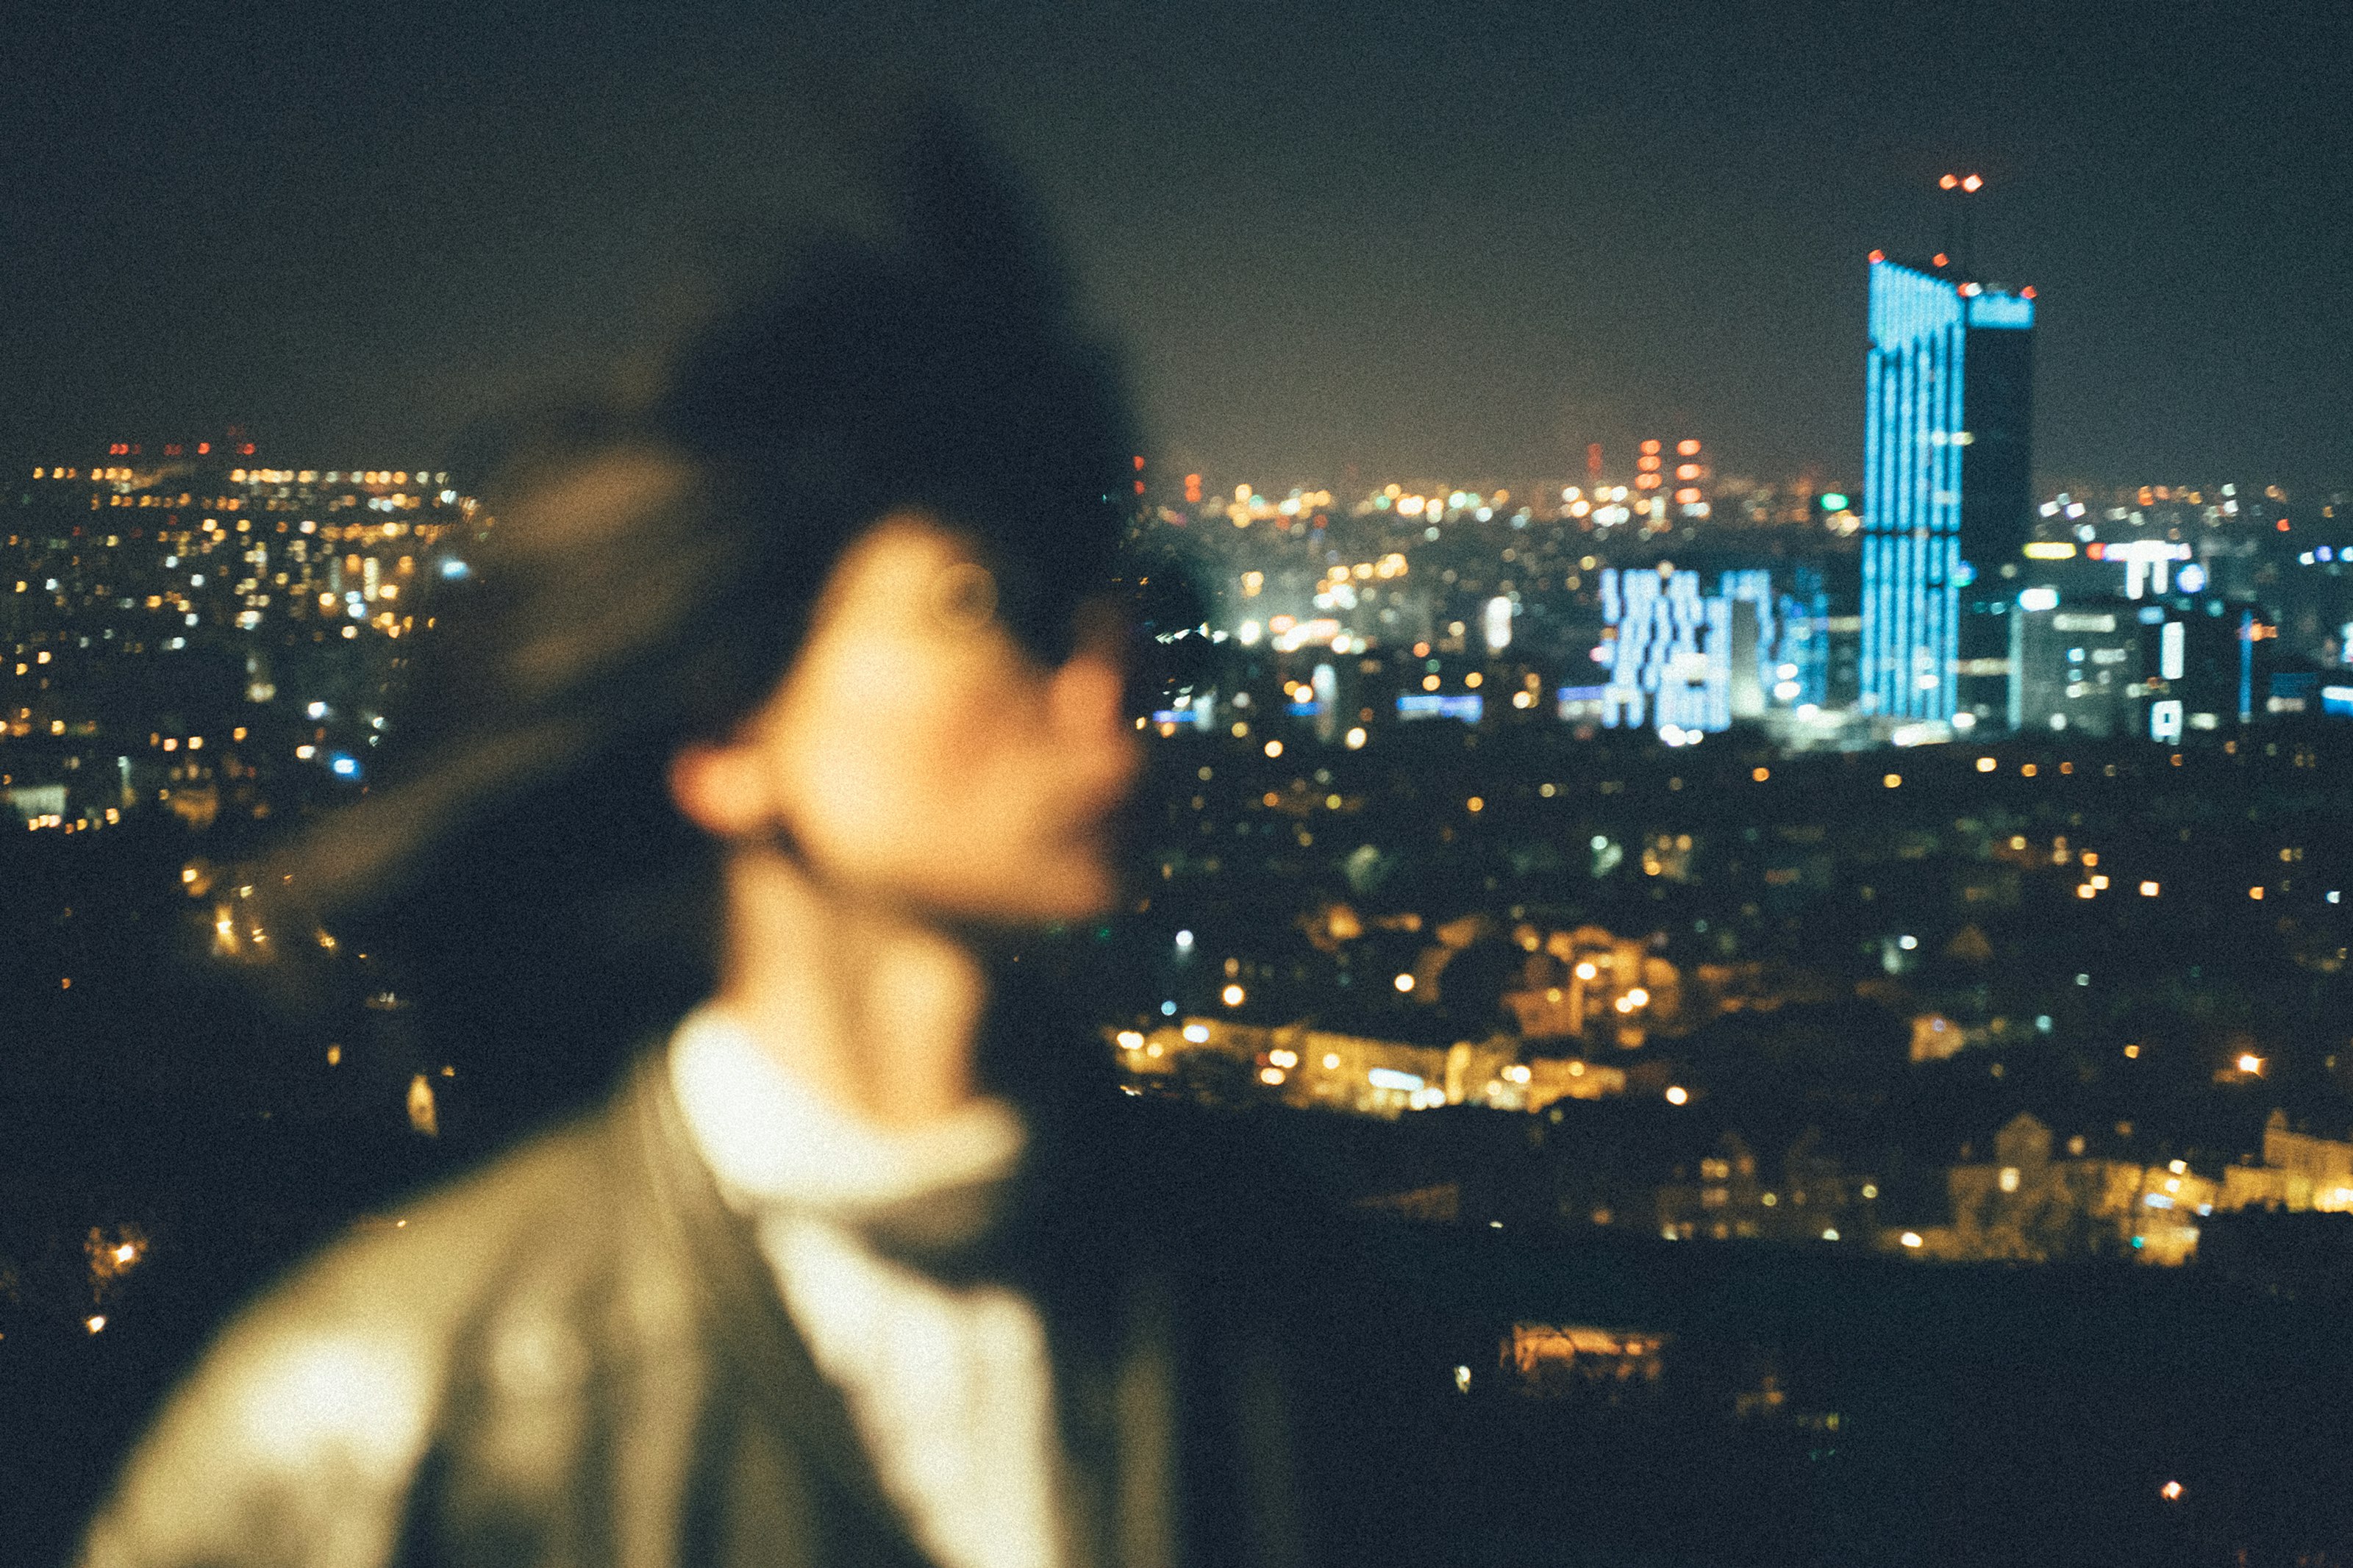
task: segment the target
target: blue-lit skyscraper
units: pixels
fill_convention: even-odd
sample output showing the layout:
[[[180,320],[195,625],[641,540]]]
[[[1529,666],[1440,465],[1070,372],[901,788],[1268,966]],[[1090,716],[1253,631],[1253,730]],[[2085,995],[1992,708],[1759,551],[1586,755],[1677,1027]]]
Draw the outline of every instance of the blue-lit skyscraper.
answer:
[[[1981,613],[1998,600],[2005,565],[2014,567],[2031,526],[2031,295],[1887,260],[1874,251],[1871,266],[1862,580],[1861,705],[1865,712],[1894,719],[1951,720],[1960,703],[1963,674],[1977,665],[1964,641],[2006,648],[2006,628]],[[1972,580],[1984,588],[1964,599]]]

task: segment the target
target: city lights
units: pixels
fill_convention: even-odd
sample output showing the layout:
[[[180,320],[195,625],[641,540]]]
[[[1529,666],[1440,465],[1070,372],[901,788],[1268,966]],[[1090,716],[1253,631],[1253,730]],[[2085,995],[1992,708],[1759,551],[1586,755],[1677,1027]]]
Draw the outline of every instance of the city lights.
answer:
[[[1293,321],[1276,295],[1304,278],[1341,300],[1386,300],[1310,202],[1114,203],[1108,319],[1134,316],[1115,294],[1189,268],[1251,287],[1179,289],[1137,363],[1169,447],[1071,452],[1071,483],[1021,470],[1092,427],[1014,406],[1018,430],[927,428],[902,452],[759,423],[833,416],[841,385],[997,418],[1003,401],[865,361],[676,445],[723,479],[611,569],[597,505],[543,517],[503,487],[479,504],[427,452],[280,454],[132,433],[29,451],[0,498],[0,868],[14,901],[2,1012],[39,1046],[18,1071],[35,1110],[70,1104],[88,1125],[34,1129],[59,1162],[0,1257],[0,1350],[132,1412],[163,1394],[159,1358],[194,1337],[189,1279],[237,1286],[293,1235],[403,1223],[359,1204],[486,1152],[700,998],[627,966],[724,937],[705,959],[792,957],[838,889],[919,936],[958,995],[860,989],[854,1110],[926,1115],[1005,1084],[978,1075],[931,1080],[966,1015],[1019,1031],[1033,995],[1073,1011],[1071,1040],[1018,1041],[1103,1125],[1036,1125],[1039,1191],[1089,1193],[1064,1150],[1162,1151],[1098,1194],[1102,1224],[1252,1246],[1288,1220],[1368,1236],[1411,1290],[1356,1290],[1337,1317],[1248,1279],[1250,1321],[1319,1342],[1368,1434],[1428,1471],[1430,1560],[1592,1554],[1574,1528],[1666,1520],[1626,1552],[1737,1538],[1673,1511],[1820,1510],[1862,1479],[1988,1536],[2012,1512],[1936,1501],[1984,1449],[2048,1436],[2035,1402],[2108,1411],[2120,1432],[2010,1468],[2123,1519],[2184,1483],[2150,1476],[2200,1455],[2200,1507],[2150,1518],[2210,1554],[2244,1540],[2274,1486],[2324,1472],[2337,1442],[2304,1394],[2343,1271],[2296,1227],[2353,1209],[2353,502],[2300,431],[2295,363],[2165,351],[2189,325],[2116,309],[2117,278],[1977,171],[1898,174],[1893,204],[1852,193],[1661,277],[1715,273],[1770,363],[1641,339],[1691,302],[1650,300],[1581,350],[1561,291],[1478,237],[1491,202],[1376,191],[1363,205],[1414,264],[1388,280],[1449,286],[1366,314],[1361,343]],[[795,596],[863,523],[857,499],[910,499],[970,531],[989,605],[936,601],[936,563],[839,655],[839,701],[866,729],[788,767],[786,725],[735,727],[813,623]],[[433,364],[448,323],[421,319],[386,365],[305,368],[274,328],[249,348],[301,429],[372,429],[400,386],[505,385],[516,367]],[[2240,237],[2242,293],[2184,288],[2175,314],[2311,315],[2327,246],[2300,245],[2278,203]],[[2211,1379],[2132,1379],[2169,1356],[2259,1369],[2276,1417],[2247,1442],[2300,1445],[2274,1475],[2199,1436]],[[473,972],[431,973],[435,952],[498,972],[531,1026],[608,1026],[562,1074],[506,1070]],[[757,826],[708,834],[687,786],[729,736],[763,752]],[[1641,260],[1688,226],[1578,194],[1563,221]],[[2139,1347],[2139,1269],[2183,1276],[2193,1331]],[[1841,1306],[1835,1319],[1760,1337],[1741,1312],[1794,1279]],[[2105,384],[2084,367],[2153,366],[2157,423],[2073,405]],[[786,984],[724,1014],[829,1053],[786,1013],[826,987]],[[962,1256],[888,1247],[898,1283],[964,1299]],[[1398,79],[1424,110],[1535,113],[1502,90],[1457,96],[1440,72]],[[107,386],[163,374],[133,332],[90,338]],[[322,177],[322,198],[398,228],[442,219]],[[236,999],[230,968],[325,1004],[300,1021]],[[513,1226],[501,1269],[528,1285],[564,1215]],[[535,921],[533,945],[473,941],[471,898]],[[1898,1428],[1948,1420],[1950,1389],[1996,1388],[1989,1405],[1925,1447]],[[730,514],[742,497],[791,500],[813,450],[825,507]],[[1179,94],[1166,133],[1237,114],[1233,95]],[[782,933],[744,943],[740,891],[783,898]],[[806,939],[844,985],[872,944]],[[1591,1322],[1512,1323],[1495,1288]],[[1312,84],[1291,108],[1313,119],[1371,111]],[[41,223],[138,197],[101,179]],[[2069,280],[2062,310],[2004,280],[2042,271]],[[2212,193],[2184,188],[2172,226],[2196,239]],[[1865,273],[1839,247],[1862,221],[1884,225]],[[697,1039],[681,1032],[666,1080],[686,1103]],[[1661,56],[1660,103],[1707,110]],[[1184,68],[1250,79],[1220,47]],[[842,854],[831,834],[863,832],[890,852]],[[221,254],[154,228],[158,254]]]

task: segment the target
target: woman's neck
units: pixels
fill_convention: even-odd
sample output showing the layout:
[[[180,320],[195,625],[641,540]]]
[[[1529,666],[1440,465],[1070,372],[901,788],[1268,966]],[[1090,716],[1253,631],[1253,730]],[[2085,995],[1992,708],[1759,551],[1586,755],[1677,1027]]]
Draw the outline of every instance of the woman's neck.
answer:
[[[783,854],[760,847],[733,854],[726,870],[725,964],[714,1006],[754,1036],[778,1064],[835,1103],[885,1125],[911,1125],[949,1115],[979,1094],[976,1057],[988,991],[985,967],[969,944],[941,926],[898,909],[881,907],[821,883]]]

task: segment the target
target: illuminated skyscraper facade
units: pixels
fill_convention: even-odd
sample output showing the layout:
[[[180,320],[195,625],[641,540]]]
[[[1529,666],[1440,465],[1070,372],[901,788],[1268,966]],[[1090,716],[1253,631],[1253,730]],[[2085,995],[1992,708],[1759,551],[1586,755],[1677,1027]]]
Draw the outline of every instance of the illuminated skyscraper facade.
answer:
[[[1861,705],[1865,712],[1894,719],[1950,721],[1960,704],[1966,634],[1979,620],[1997,654],[2006,643],[2006,627],[1964,599],[1973,581],[1989,609],[2031,528],[2031,290],[2020,293],[1890,261],[1874,252],[1871,266],[1862,580]]]

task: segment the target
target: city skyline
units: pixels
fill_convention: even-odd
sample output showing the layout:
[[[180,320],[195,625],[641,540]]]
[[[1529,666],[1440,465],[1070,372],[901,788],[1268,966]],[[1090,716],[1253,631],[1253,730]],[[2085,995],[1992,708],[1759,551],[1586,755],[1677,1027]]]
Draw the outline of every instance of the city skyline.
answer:
[[[0,245],[19,296],[5,344],[22,378],[0,432],[12,453],[101,432],[248,423],[280,454],[408,452],[434,462],[473,423],[644,352],[770,261],[795,218],[856,208],[857,133],[822,130],[889,83],[923,82],[963,96],[1034,179],[1098,317],[1128,351],[1158,457],[1271,487],[1372,466],[1514,484],[1579,472],[1586,445],[1698,434],[1727,473],[1860,472],[1862,256],[1933,243],[1936,176],[1957,166],[1986,177],[1975,250],[1983,276],[2038,289],[2047,311],[2034,444],[2045,480],[2111,482],[2227,471],[2296,486],[2341,482],[2353,353],[2328,259],[2345,249],[2346,128],[2319,90],[2344,37],[2341,14],[2295,7],[2249,29],[2185,12],[2163,27],[1997,10],[1919,29],[1806,11],[1773,18],[1674,9],[1640,24],[1489,10],[1436,26],[1388,13],[1140,19],[1000,5],[968,14],[816,12],[791,37],[716,10],[575,26],[525,13],[497,21],[421,7],[408,28],[291,26],[267,10],[216,33],[119,17],[26,48],[60,64],[5,110],[24,197]]]
[[[301,1538],[371,1552],[761,1549],[804,1513],[855,1556],[833,1480],[905,1513],[891,1455],[802,1436],[767,1373],[816,1368],[859,1438],[1018,1403],[1049,1413],[1034,1458],[1078,1555],[1233,1556],[1212,1512],[1296,1516],[1299,1563],[2346,1562],[2353,1253],[2353,119],[2340,110],[2353,9],[1879,12],[1854,5],[1081,7],[1014,0],[485,9],[436,0],[311,16],[258,0],[236,14],[118,8],[17,25],[0,107],[0,1539],[28,1563],[217,1521],[228,1556]],[[970,111],[899,191],[918,241],[776,293],[798,238],[871,227],[892,125],[925,98]],[[871,1405],[776,1242],[824,1230],[898,1282],[858,1329],[904,1386]],[[1131,428],[990,198],[985,148],[1029,185],[1089,317],[1132,373]],[[707,1131],[768,1159],[822,1147],[948,1177],[859,1198],[746,1184]],[[1036,1304],[1043,1363],[925,1358],[968,1330],[904,1310],[929,1289],[1012,1324]],[[191,1509],[137,1502],[238,1364],[256,1365]],[[605,1508],[671,1463],[751,1500]],[[1138,1529],[1161,1454],[1213,1529]],[[748,1067],[723,1119],[691,1088],[714,1041]],[[703,370],[664,355],[736,298],[791,307],[702,334]],[[359,1302],[324,1339],[268,1327],[299,1300]],[[983,1115],[1010,1139],[986,1172],[951,1148]],[[603,1458],[490,1465],[554,1432]],[[354,1530],[311,1509],[343,1494],[386,1503]],[[1194,1424],[1212,1386],[1249,1407],[1230,1428]],[[357,1454],[373,1480],[311,1485]]]

